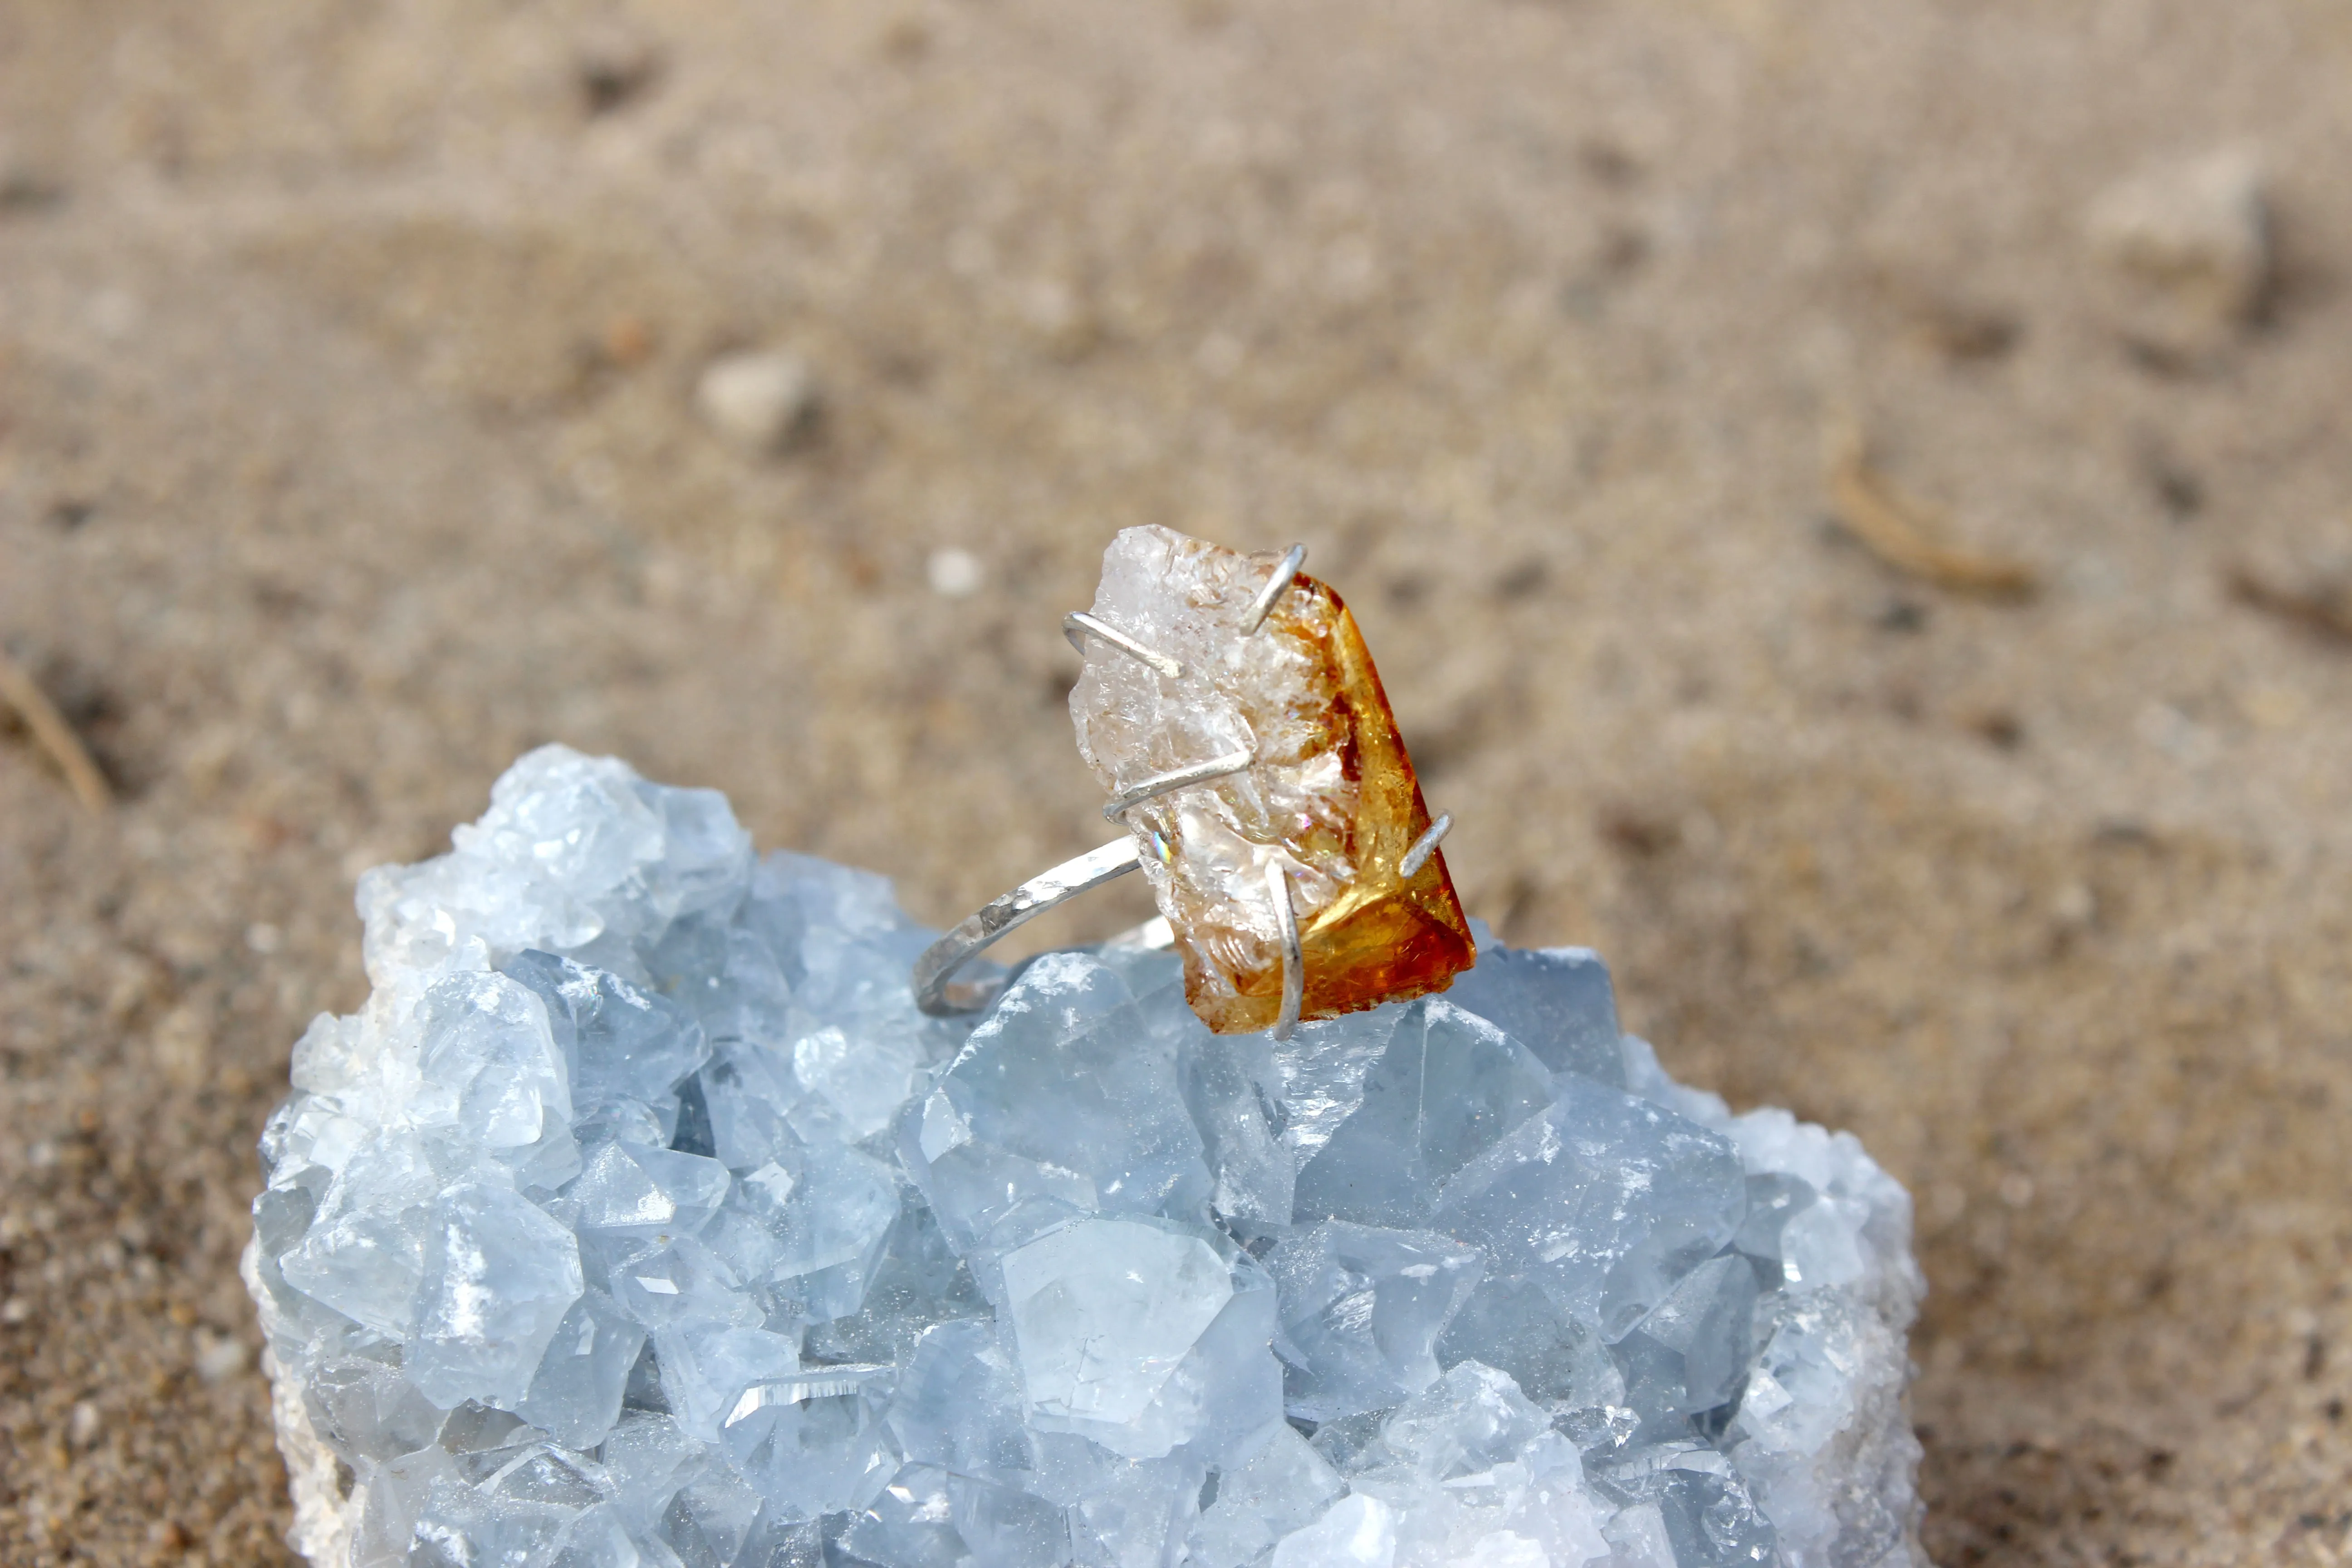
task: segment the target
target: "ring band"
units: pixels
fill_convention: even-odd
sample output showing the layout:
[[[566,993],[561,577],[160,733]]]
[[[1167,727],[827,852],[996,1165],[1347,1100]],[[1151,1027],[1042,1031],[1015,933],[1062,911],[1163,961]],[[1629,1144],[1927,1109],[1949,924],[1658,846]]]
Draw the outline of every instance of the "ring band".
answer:
[[[913,967],[912,979],[918,1008],[929,1016],[942,1016],[984,1009],[1001,988],[1001,982],[950,984],[956,972],[1003,935],[1072,898],[1113,880],[1139,867],[1139,844],[1130,834],[1032,878],[962,921],[921,954]]]

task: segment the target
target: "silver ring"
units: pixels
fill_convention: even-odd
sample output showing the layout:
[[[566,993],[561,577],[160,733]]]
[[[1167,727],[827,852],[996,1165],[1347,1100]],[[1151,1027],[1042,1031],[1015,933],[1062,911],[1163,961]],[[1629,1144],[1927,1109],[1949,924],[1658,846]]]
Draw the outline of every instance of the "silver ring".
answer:
[[[1000,938],[1046,911],[1138,868],[1143,851],[1139,837],[1131,834],[1032,878],[961,921],[919,956],[911,976],[916,1003],[925,1015],[942,1016],[982,1011],[1002,993],[1003,979],[955,984],[955,973]],[[1266,867],[1266,889],[1274,906],[1282,961],[1282,994],[1273,1037],[1286,1041],[1301,1021],[1306,977],[1302,942],[1286,868],[1278,859]],[[1141,803],[1245,771],[1256,763],[1252,751],[1245,749],[1147,777],[1117,793],[1103,809],[1105,817],[1115,822]],[[1065,616],[1064,634],[1083,657],[1098,642],[1173,680],[1184,678],[1183,664],[1086,611]],[[1295,543],[1280,559],[1240,617],[1244,637],[1255,635],[1296,581],[1307,551]],[[1164,914],[1103,944],[1118,950],[1156,950],[1172,945],[1175,936]],[[1398,868],[1408,880],[1422,870],[1452,825],[1451,816],[1442,816],[1407,848]]]
[[[1072,898],[1103,885],[1138,868],[1139,847],[1132,834],[1122,837],[1030,879],[959,923],[921,954],[913,967],[912,980],[917,1005],[926,1015],[941,1016],[981,1010],[994,999],[1002,982],[950,984],[956,972],[1003,935]]]

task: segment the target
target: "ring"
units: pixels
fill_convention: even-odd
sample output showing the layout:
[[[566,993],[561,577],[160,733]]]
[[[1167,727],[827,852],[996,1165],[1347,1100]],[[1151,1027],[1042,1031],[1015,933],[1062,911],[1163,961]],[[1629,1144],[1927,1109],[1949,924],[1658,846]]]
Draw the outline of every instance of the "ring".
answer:
[[[1108,792],[1103,816],[1128,827],[1127,836],[1033,877],[960,922],[918,958],[910,978],[919,1008],[936,1016],[984,1009],[1006,982],[956,980],[959,971],[997,940],[1049,910],[1140,867],[1150,881],[1160,915],[1107,946],[1177,949],[1183,961],[1187,1002],[1213,1032],[1291,1034],[1298,1024],[1444,989],[1475,960],[1475,943],[1438,847],[1454,819],[1430,816],[1361,635],[1337,593],[1301,572],[1307,549],[1245,554],[1152,526],[1123,530],[1107,551],[1094,607],[1064,617],[1063,633],[1087,661],[1070,700],[1080,752]]]

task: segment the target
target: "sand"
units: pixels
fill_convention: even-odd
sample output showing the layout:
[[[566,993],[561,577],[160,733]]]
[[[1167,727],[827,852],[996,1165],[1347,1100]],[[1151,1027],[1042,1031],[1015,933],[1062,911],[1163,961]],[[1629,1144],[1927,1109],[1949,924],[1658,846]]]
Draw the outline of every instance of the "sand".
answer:
[[[1469,905],[1515,941],[1589,942],[1614,957],[1627,1016],[1678,1075],[1853,1130],[1915,1193],[1930,1296],[1915,1344],[1929,1548],[1938,1563],[2333,1563],[2352,1545],[2347,1108],[2352,1108],[2352,646],[2329,599],[2351,572],[2352,13],[2312,2],[1937,5],[1919,0],[735,4],[0,3],[0,640],[86,741],[115,798],[87,811],[24,722],[0,727],[0,1561],[281,1563],[288,1511],[236,1260],[257,1175],[250,1147],[307,1017],[363,995],[350,890],[362,868],[434,853],[520,749],[557,738],[730,794],[758,838],[884,868],[938,922],[1105,836],[1063,705],[1076,661],[1059,636],[1114,528],[1152,521],[1254,549],[1305,541],[1379,657]],[[2152,284],[2118,266],[2102,193],[2237,157],[2266,206],[2257,275]],[[782,450],[750,452],[697,416],[693,388],[716,354],[802,355],[822,407]],[[1823,452],[1863,434],[1875,488],[1932,545],[2021,567],[2029,595],[1921,578],[1858,543]],[[1145,912],[1128,888],[1032,928],[1038,942],[1105,934]]]

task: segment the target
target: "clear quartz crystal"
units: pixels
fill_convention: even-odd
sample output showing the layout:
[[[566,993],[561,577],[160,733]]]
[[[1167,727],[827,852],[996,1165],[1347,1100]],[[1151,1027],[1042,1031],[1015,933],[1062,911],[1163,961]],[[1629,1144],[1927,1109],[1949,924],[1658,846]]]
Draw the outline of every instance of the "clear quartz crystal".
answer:
[[[358,1014],[314,1023],[297,1049],[296,1092],[269,1121],[246,1272],[269,1340],[275,1414],[297,1500],[296,1544],[321,1568],[499,1562],[538,1567],[1063,1568],[1633,1568],[1918,1564],[1904,1336],[1917,1294],[1906,1197],[1851,1138],[1675,1085],[1617,1024],[1605,966],[1581,950],[1517,953],[1490,941],[1451,992],[1304,1024],[1290,1039],[1213,1030],[1189,1005],[1177,956],[1129,951],[1053,953],[1025,967],[988,1015],[942,1023],[914,1009],[908,965],[928,942],[876,877],[792,855],[755,861],[718,796],[648,784],[620,765],[549,747],[518,763],[450,857],[371,874],[362,895],[375,993]]]
[[[1273,553],[1244,554],[1156,527],[1125,529],[1107,550],[1093,616],[1182,666],[1174,679],[1099,638],[1088,638],[1085,669],[1069,700],[1082,755],[1115,798],[1161,773],[1241,753],[1253,759],[1244,771],[1138,803],[1123,814],[1184,959],[1188,1000],[1218,1033],[1264,1029],[1281,1012],[1283,950],[1268,873],[1278,868],[1289,890],[1305,960],[1304,1018],[1325,1018],[1444,988],[1475,957],[1472,938],[1440,853],[1405,878],[1400,862],[1431,820],[1368,651],[1345,605],[1326,584],[1300,574],[1253,632],[1248,615],[1280,559]]]

